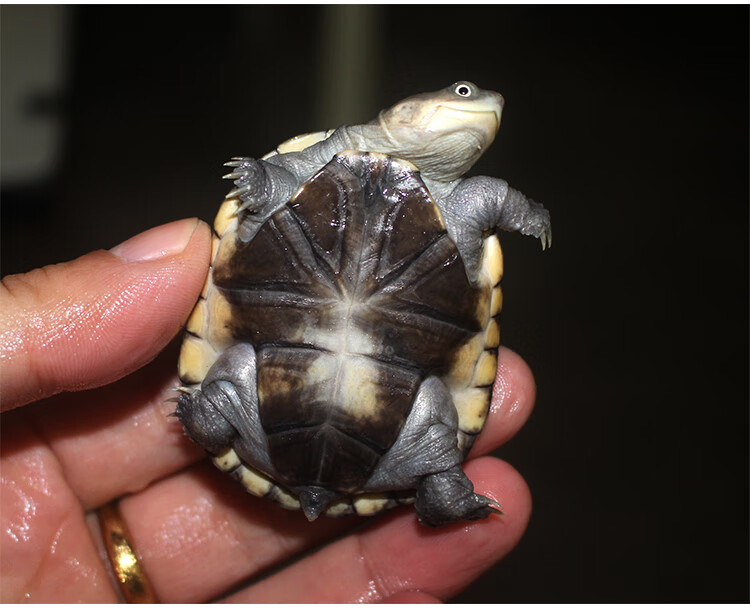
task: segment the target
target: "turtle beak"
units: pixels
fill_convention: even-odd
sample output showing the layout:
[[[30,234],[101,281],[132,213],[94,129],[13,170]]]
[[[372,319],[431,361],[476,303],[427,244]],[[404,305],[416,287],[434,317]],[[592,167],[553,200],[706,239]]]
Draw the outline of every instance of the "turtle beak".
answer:
[[[499,112],[493,107],[460,107],[443,105],[438,107],[429,124],[428,131],[436,133],[451,133],[466,130],[480,131],[491,143],[499,127]]]
[[[490,91],[484,91],[484,99],[481,100],[482,103],[478,105],[477,111],[481,112],[482,111],[487,113],[492,112],[496,121],[495,130],[499,129],[504,103],[504,99],[502,95],[496,92]]]
[[[497,119],[498,129],[501,122],[501,117],[504,106],[504,99],[502,95],[498,93],[494,92],[489,92],[491,95],[494,102],[494,111]]]

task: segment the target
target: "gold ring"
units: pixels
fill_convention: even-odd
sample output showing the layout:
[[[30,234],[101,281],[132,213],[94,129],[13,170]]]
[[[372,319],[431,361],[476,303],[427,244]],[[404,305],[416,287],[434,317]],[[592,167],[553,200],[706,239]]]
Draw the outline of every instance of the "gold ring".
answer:
[[[126,602],[131,603],[154,603],[158,602],[151,585],[143,570],[137,555],[130,541],[131,537],[126,525],[120,513],[117,500],[102,507],[97,511],[104,544],[115,575]]]

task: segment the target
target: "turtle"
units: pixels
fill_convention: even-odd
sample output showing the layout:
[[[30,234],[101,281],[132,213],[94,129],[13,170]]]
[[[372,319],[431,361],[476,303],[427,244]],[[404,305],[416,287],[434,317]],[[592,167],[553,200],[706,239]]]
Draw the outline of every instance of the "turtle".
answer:
[[[218,468],[229,473],[254,495],[270,498],[288,509],[301,509],[311,522],[321,515],[374,515],[395,506],[414,503],[420,523],[434,527],[501,514],[499,502],[476,493],[461,465],[487,418],[497,366],[503,261],[497,230],[515,231],[541,239],[543,249],[551,245],[550,212],[498,178],[463,176],[495,139],[504,105],[504,97],[463,80],[441,90],[407,97],[367,123],[296,136],[261,158],[237,157],[227,163],[235,188],[228,193],[215,218],[211,269],[199,300],[187,322],[177,369],[182,384],[175,413],[188,436],[206,450]]]

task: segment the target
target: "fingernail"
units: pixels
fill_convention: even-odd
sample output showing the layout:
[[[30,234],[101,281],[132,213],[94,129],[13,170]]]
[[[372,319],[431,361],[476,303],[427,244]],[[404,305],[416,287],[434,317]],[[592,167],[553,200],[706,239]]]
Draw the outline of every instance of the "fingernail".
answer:
[[[110,252],[127,262],[145,261],[152,260],[182,252],[189,242],[200,221],[196,218],[190,218],[172,222],[147,230],[110,249]]]

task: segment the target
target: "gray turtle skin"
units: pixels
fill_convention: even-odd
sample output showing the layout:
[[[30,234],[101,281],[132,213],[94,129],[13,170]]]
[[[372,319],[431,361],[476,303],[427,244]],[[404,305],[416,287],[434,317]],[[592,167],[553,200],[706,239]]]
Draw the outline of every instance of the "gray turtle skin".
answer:
[[[549,212],[497,178],[485,177],[461,178],[495,138],[504,102],[501,96],[462,81],[440,91],[407,98],[366,125],[344,127],[312,138],[313,143],[300,151],[275,153],[260,160],[239,157],[231,162],[236,188],[227,198],[239,198],[237,229],[227,256],[215,255],[213,282],[232,308],[226,330],[235,342],[218,355],[197,389],[185,389],[175,412],[190,437],[214,456],[231,447],[243,462],[293,492],[307,517],[312,520],[349,494],[413,491],[417,514],[423,525],[436,526],[483,518],[499,510],[495,501],[476,493],[460,466],[467,448],[459,449],[457,409],[446,379],[461,349],[486,323],[490,291],[480,276],[485,238],[501,229],[541,238],[543,247],[551,243]]]

